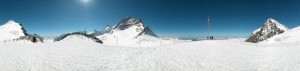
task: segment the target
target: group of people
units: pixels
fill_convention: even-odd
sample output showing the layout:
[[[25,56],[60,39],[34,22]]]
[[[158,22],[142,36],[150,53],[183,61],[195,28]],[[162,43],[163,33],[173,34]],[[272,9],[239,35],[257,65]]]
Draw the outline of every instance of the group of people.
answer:
[[[207,36],[207,40],[214,40],[214,37],[212,36]]]

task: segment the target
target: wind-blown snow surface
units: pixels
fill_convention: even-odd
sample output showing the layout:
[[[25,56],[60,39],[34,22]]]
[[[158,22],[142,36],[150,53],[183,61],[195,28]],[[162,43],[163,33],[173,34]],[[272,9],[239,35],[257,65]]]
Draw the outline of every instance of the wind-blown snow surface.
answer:
[[[297,28],[294,28],[284,33],[277,35],[262,42],[263,43],[285,43],[296,42],[300,42],[300,36],[299,38],[300,32],[300,27],[295,27]]]
[[[0,67],[1,71],[25,71],[29,70],[34,71],[100,71],[214,71],[218,70],[223,71],[300,71],[300,45],[298,42],[292,43],[264,44],[260,44],[246,43],[239,39],[237,40],[232,39],[228,40],[210,40],[193,42],[183,43],[178,43],[173,45],[156,47],[123,47],[103,45],[85,39],[81,37],[73,36],[58,42],[42,44],[31,44],[9,43],[0,42]]]

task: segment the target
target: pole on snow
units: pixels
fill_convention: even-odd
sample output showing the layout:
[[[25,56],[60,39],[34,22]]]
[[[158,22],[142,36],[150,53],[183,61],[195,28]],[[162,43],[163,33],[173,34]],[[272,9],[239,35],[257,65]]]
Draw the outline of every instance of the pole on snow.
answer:
[[[208,38],[210,39],[211,36],[210,31],[210,16],[208,16]]]
[[[208,34],[207,39],[209,40],[213,40],[215,38],[211,35],[211,31],[210,24],[211,24],[210,20],[210,16],[208,16]]]

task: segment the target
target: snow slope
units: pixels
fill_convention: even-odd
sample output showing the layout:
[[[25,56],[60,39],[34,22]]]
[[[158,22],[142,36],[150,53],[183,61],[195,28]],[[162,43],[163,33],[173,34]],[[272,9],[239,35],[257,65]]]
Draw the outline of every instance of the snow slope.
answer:
[[[68,39],[61,41],[52,43],[40,44],[28,44],[6,43],[0,42],[0,63],[0,67],[1,71],[49,71],[299,71],[300,69],[300,53],[299,43],[280,43],[272,45],[264,44],[256,44],[243,42],[239,40],[213,40],[201,41],[177,44],[168,46],[152,47],[143,48],[131,47],[122,47],[103,45],[88,40],[84,40],[80,37],[72,36],[72,39]]]
[[[127,31],[123,31],[121,32],[115,31],[114,34],[105,34],[101,36],[98,36],[98,38],[102,40],[104,45],[122,46],[139,47],[149,47],[165,45],[169,45],[179,43],[190,42],[188,41],[181,40],[175,39],[165,39],[152,36],[148,35],[144,35],[140,36],[138,38],[130,37],[134,35],[135,34],[130,33],[124,33],[127,32],[132,32],[129,30],[125,30]]]
[[[1,26],[0,27],[0,34],[1,32],[0,37],[0,41],[11,40],[19,38],[21,36],[25,36],[26,31],[22,29],[22,26],[18,23],[14,22],[13,20],[9,20],[8,22]]]
[[[300,42],[300,36],[299,38],[300,32],[300,27],[295,27],[297,28],[294,28],[286,32],[275,36],[271,38],[264,41],[263,43],[287,43],[296,42]]]

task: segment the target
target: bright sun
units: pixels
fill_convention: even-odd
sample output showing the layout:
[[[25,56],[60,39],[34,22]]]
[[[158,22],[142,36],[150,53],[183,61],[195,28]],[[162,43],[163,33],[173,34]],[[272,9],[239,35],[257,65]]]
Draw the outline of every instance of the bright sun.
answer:
[[[90,2],[92,0],[82,0],[82,2],[86,4]]]

